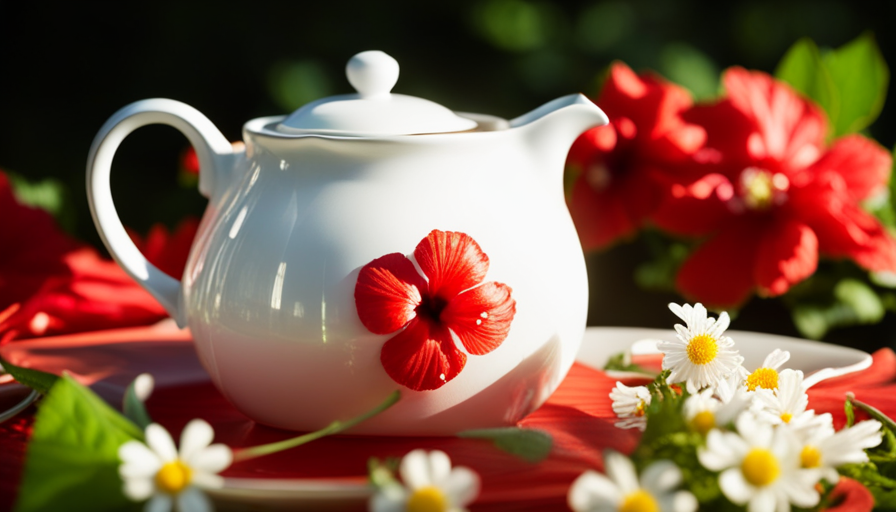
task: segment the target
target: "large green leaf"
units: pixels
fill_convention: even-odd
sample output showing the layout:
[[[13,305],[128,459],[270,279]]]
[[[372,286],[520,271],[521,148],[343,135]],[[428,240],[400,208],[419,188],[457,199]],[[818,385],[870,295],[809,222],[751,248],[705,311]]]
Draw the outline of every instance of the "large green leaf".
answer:
[[[885,101],[889,78],[889,70],[872,34],[866,33],[835,51],[826,52],[823,56],[823,60],[837,91],[839,99],[839,110],[836,118],[832,118],[833,137],[860,131],[870,125],[878,116]]]
[[[18,366],[11,363],[0,357],[0,366],[18,382],[35,390],[41,393],[46,394],[58,380],[57,376],[46,372]]]
[[[775,77],[789,84],[796,90],[816,102],[826,113],[829,119],[835,119],[839,110],[839,98],[832,79],[822,59],[816,44],[810,38],[802,38],[791,47],[780,62],[775,72]]]
[[[23,478],[15,510],[21,512],[55,510],[79,511],[127,510],[136,506],[122,494],[122,483],[117,471],[120,463],[117,453],[122,444],[132,439],[143,440],[143,434],[137,427],[110,407],[91,391],[66,374],[56,382],[42,402],[38,410],[31,439],[28,446]]]

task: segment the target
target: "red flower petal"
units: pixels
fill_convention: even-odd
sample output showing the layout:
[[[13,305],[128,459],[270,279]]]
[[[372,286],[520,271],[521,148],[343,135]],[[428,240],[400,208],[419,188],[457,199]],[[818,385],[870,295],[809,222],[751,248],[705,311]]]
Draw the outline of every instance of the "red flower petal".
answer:
[[[575,181],[569,203],[569,208],[584,250],[588,251],[607,247],[618,240],[632,235],[641,225],[643,218],[634,218],[628,210],[625,196],[619,191],[619,186],[609,186],[599,191],[589,184],[584,174]],[[620,175],[618,181],[627,180],[628,176]]]
[[[816,270],[818,258],[818,241],[815,234],[809,226],[796,221],[787,220],[771,223],[763,236],[758,248],[754,276],[757,286],[770,296],[776,296],[785,293],[791,286],[809,277]]]
[[[857,481],[847,477],[841,476],[837,484],[831,492],[829,496],[832,506],[823,509],[829,512],[872,512],[875,502],[874,498],[870,491],[863,485]]]
[[[359,317],[366,328],[376,334],[386,334],[394,332],[416,317],[415,308],[422,302],[421,292],[426,290],[426,284],[410,260],[401,253],[391,253],[376,259],[364,266],[359,273],[354,296]]]
[[[452,379],[464,368],[466,361],[466,355],[457,349],[448,328],[431,324],[426,320],[414,319],[408,324],[407,328],[400,332],[385,343],[381,352],[381,361],[388,375],[396,382],[416,391],[438,389]]]
[[[704,235],[714,232],[731,219],[731,212],[726,203],[734,195],[734,188],[728,178],[720,174],[710,173],[689,184],[676,184],[671,187],[668,194],[651,218],[657,226],[672,233],[689,236]]]
[[[131,238],[147,259],[158,268],[170,276],[180,279],[183,273],[192,245],[193,240],[199,227],[199,221],[193,217],[188,217],[180,222],[174,231],[170,232],[163,224],[154,224],[144,239],[135,233],[128,231]]]
[[[699,247],[682,266],[676,280],[677,288],[690,299],[701,302],[710,307],[736,307],[748,298],[754,286],[753,273],[757,244],[761,235],[762,225],[752,220],[744,220],[731,223],[716,236]]]
[[[838,139],[821,158],[811,168],[815,173],[836,172],[842,177],[853,199],[863,200],[882,190],[887,184],[890,175],[892,164],[891,154],[874,141],[860,135],[854,134]]]
[[[482,355],[490,352],[499,346],[507,336],[515,313],[515,302],[511,297],[511,288],[501,283],[489,282],[463,293],[452,299],[442,313],[440,318],[444,325],[451,329],[460,339],[466,350],[472,355]]]
[[[799,170],[813,163],[821,155],[826,127],[826,119],[820,109],[809,101],[799,96],[788,86],[765,73],[749,71],[736,67],[726,71],[723,79],[728,97],[734,107],[752,121],[759,137],[748,139],[748,151],[755,161],[771,160],[779,164],[781,171]]]
[[[488,258],[474,239],[464,233],[434,230],[416,246],[414,253],[417,262],[429,281],[430,294],[449,300],[461,292],[483,282],[489,266]]]

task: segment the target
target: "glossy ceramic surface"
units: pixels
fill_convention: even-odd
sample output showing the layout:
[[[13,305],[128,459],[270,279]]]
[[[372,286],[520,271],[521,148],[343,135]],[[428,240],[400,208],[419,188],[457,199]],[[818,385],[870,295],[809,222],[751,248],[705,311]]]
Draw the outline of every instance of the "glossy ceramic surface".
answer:
[[[401,402],[360,429],[362,433],[413,435],[449,434],[466,429],[511,425],[545,401],[572,365],[585,327],[588,282],[579,242],[565,205],[562,184],[563,163],[570,144],[584,129],[607,122],[603,112],[579,94],[559,99],[510,122],[483,115],[457,115],[477,125],[473,132],[378,136],[287,133],[279,130],[283,117],[252,120],[244,127],[245,152],[236,153],[206,118],[188,106],[169,100],[148,100],[127,106],[109,120],[95,140],[88,163],[89,196],[95,221],[111,253],[128,272],[158,298],[180,325],[190,325],[201,361],[225,396],[239,409],[258,422],[289,429],[316,430],[334,419],[357,415],[383,400],[393,389],[402,388]],[[359,320],[353,293],[360,268],[389,253],[408,253],[432,230],[463,232],[474,239],[490,259],[486,280],[510,285],[517,309],[507,339],[492,353],[470,357],[459,375],[438,389],[420,392],[401,387],[384,371],[379,352],[391,335],[372,334]],[[109,190],[109,164],[120,141],[134,128],[151,123],[166,123],[181,129],[193,143],[200,161],[200,189],[210,200],[181,282],[167,277],[146,261],[129,240],[117,216]]]

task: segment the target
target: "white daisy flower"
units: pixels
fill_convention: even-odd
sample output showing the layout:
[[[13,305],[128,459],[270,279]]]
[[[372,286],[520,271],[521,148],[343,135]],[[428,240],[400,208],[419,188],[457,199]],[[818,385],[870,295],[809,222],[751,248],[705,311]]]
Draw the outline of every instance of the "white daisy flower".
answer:
[[[403,485],[397,483],[383,487],[374,495],[369,504],[369,511],[374,512],[422,512],[426,511],[461,512],[479,495],[480,479],[476,473],[465,467],[452,467],[449,456],[441,451],[436,450],[428,452],[419,449],[410,452],[402,459],[399,470]]]
[[[802,371],[789,369],[784,369],[779,375],[777,389],[773,390],[762,388],[758,389],[753,393],[754,397],[755,410],[761,419],[774,425],[787,424],[796,432],[806,434],[819,427],[830,420],[830,414],[822,415],[816,415],[814,410],[807,410],[808,402],[808,397]]]
[[[646,411],[651,401],[651,396],[647,387],[643,386],[629,387],[617,381],[616,386],[609,395],[613,403],[612,405],[614,413],[623,420],[615,424],[617,427],[626,429],[631,428],[638,428],[644,431],[647,422]]]
[[[727,400],[724,401],[712,395],[716,390],[708,388],[699,393],[688,397],[685,401],[683,407],[683,413],[686,421],[691,428],[704,436],[714,428],[722,428],[729,424],[742,412],[749,406],[749,400],[744,392],[736,392],[729,395],[725,394]]]
[[[229,466],[232,461],[232,451],[223,444],[210,445],[214,435],[212,427],[202,419],[194,419],[185,428],[181,436],[179,453],[170,434],[161,426],[155,423],[148,425],[145,432],[146,444],[138,441],[128,441],[119,448],[118,455],[122,462],[118,471],[124,482],[123,492],[130,500],[141,501],[151,497],[144,509],[152,512],[170,510],[175,506],[180,512],[201,512],[213,510],[211,504],[200,488],[220,488],[223,484],[223,478],[216,474]]]
[[[800,460],[802,468],[816,468],[820,470],[824,479],[835,484],[840,478],[836,468],[845,464],[869,462],[865,449],[877,446],[882,440],[881,423],[876,420],[863,421],[852,426],[835,433],[828,414],[829,423],[824,427],[816,429],[808,436],[802,444],[800,455]]]
[[[731,321],[724,311],[718,319],[708,318],[706,308],[698,302],[693,308],[687,304],[680,306],[673,303],[668,305],[672,312],[685,321],[686,327],[676,323],[677,340],[672,342],[664,341],[658,343],[657,348],[664,353],[662,366],[664,370],[672,370],[668,380],[671,383],[685,382],[689,393],[695,394],[701,389],[714,386],[722,379],[734,372],[741,366],[743,359],[734,348],[734,342],[730,337],[722,335]]]
[[[724,495],[732,502],[738,505],[746,505],[749,511],[789,510],[790,503],[804,508],[815,506],[819,501],[819,495],[814,486],[820,480],[820,471],[816,469],[805,469],[800,467],[800,444],[791,430],[787,428],[775,428],[771,425],[757,421],[750,411],[741,414],[736,421],[738,433],[713,430],[708,434],[706,445],[698,451],[698,458],[703,466],[713,471],[720,471],[719,484]]]
[[[741,371],[744,383],[748,391],[754,391],[758,388],[773,390],[777,388],[779,377],[779,368],[790,359],[790,352],[779,349],[774,349],[765,359],[762,365],[751,373],[747,372],[742,366]]]
[[[697,510],[698,502],[689,491],[675,491],[682,479],[680,470],[673,462],[666,460],[656,461],[646,468],[639,479],[632,462],[622,454],[608,449],[604,454],[606,477],[594,471],[586,471],[575,480],[568,493],[568,505],[574,512],[607,512],[621,510],[635,512],[691,512]]]

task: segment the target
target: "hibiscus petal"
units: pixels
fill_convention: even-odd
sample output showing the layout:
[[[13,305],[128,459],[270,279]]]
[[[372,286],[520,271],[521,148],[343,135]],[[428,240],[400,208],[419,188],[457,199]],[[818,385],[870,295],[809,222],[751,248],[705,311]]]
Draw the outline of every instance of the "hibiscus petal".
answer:
[[[757,243],[760,239],[761,227],[757,222],[741,221],[730,224],[716,236],[701,245],[682,265],[676,279],[676,286],[683,294],[693,300],[713,307],[728,308],[738,306],[748,298],[754,286],[753,273]]]
[[[618,191],[618,183],[612,182],[605,188],[597,190],[591,185],[583,173],[574,183],[569,202],[569,208],[584,250],[588,251],[602,249],[619,240],[631,236],[640,226],[640,222],[630,217],[625,204],[625,199]],[[626,178],[620,175],[616,182]]]
[[[770,224],[763,236],[758,248],[754,270],[754,279],[759,288],[767,295],[776,296],[785,293],[793,285],[807,278],[816,270],[818,258],[818,240],[813,230],[803,223],[790,220]]]
[[[463,293],[451,300],[440,316],[441,321],[457,335],[466,350],[472,355],[482,355],[490,352],[499,346],[507,337],[515,312],[515,302],[511,297],[511,288],[501,283],[489,282]]]
[[[723,79],[728,98],[734,107],[752,121],[760,139],[752,140],[748,148],[750,155],[755,161],[770,160],[777,162],[785,170],[798,170],[810,165],[820,156],[826,130],[826,119],[818,107],[795,93],[790,87],[765,73],[748,71],[735,66],[725,72]]]
[[[673,233],[687,236],[704,235],[714,232],[731,219],[731,212],[726,203],[733,196],[734,188],[727,176],[716,173],[710,173],[692,182],[675,184],[671,187],[669,192],[651,218],[658,227]]]
[[[359,318],[366,328],[376,334],[386,334],[394,332],[402,327],[415,317],[415,309],[421,302],[421,291],[426,289],[426,284],[409,259],[402,254],[392,253],[376,259],[364,266],[359,273],[354,295]]]
[[[385,343],[381,352],[381,361],[388,375],[396,382],[416,391],[437,389],[453,379],[464,368],[466,361],[466,355],[457,349],[448,329],[440,326],[432,326],[426,321],[413,319],[407,327]]]
[[[484,280],[489,264],[489,259],[474,239],[465,233],[434,230],[415,247],[414,256],[419,266],[428,279],[430,292],[434,295],[449,299],[461,292],[478,284]]]
[[[887,184],[890,175],[892,164],[891,154],[873,140],[857,134],[853,134],[838,139],[812,167],[813,171],[820,173],[832,171],[837,173],[843,178],[851,196],[857,200],[864,200],[881,191]]]

